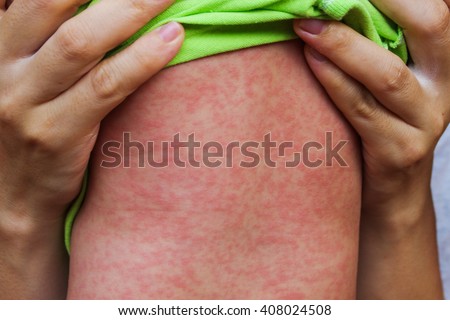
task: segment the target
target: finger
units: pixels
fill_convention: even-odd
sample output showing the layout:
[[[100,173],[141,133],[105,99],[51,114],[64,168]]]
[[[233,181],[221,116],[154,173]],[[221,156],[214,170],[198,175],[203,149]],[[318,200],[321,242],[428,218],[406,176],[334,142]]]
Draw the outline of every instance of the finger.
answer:
[[[62,25],[59,29],[44,45],[36,54],[30,69],[34,72],[28,76],[25,85],[29,88],[34,88],[34,91],[28,91],[31,95],[40,97],[41,101],[47,101],[68,88],[93,67],[103,57],[105,53],[118,45],[139,30],[142,26],[172,3],[172,0],[151,1],[147,0],[130,0],[126,1],[103,1],[90,8]]]
[[[295,30],[304,41],[329,59],[341,69],[363,85],[388,109],[412,125],[421,126],[423,122],[420,110],[411,107],[411,97],[415,97],[422,89],[417,79],[400,58],[369,40],[342,23],[313,20],[303,20],[295,23]]]
[[[389,128],[400,125],[404,127],[405,123],[394,114],[379,104],[369,91],[327,59],[309,46],[305,46],[305,55],[309,66],[332,100],[337,107],[361,137],[363,141],[375,148],[382,147],[388,141],[392,139],[392,132]]]
[[[434,0],[374,0],[371,2],[402,27],[403,27],[413,61],[420,68],[425,71],[432,72],[439,72],[434,66],[444,63],[447,68],[441,68],[447,70],[450,65],[450,12],[448,6],[450,1]]]
[[[164,67],[176,54],[181,46],[184,36],[183,28],[178,23],[172,22],[164,27],[160,28],[137,40],[133,45],[114,56],[103,61],[85,76],[70,89],[56,99],[49,103],[49,113],[54,117],[52,123],[64,124],[62,135],[76,136],[77,133],[83,133],[96,127],[101,120],[114,108],[148,79]]]
[[[0,19],[1,19],[6,10],[7,6],[6,4],[6,0],[0,0]]]
[[[21,57],[33,54],[56,30],[63,22],[73,16],[79,6],[88,0],[15,0],[13,5],[8,10],[8,14],[4,16],[0,23],[0,43],[8,45],[0,51],[0,56],[4,58]]]

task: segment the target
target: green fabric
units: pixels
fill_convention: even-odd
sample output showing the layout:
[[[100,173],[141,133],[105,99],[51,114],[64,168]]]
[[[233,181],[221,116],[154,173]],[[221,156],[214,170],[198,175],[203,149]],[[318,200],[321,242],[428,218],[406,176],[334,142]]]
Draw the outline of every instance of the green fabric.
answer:
[[[78,196],[71,205],[67,213],[65,221],[65,245],[68,252],[70,253],[70,242],[72,230],[73,223],[83,203],[86,193],[87,189],[88,177],[88,170],[86,170],[83,180],[81,190]]]
[[[296,18],[314,18],[340,20],[381,46],[395,53],[406,62],[408,58],[406,45],[401,29],[377,10],[368,0],[178,0],[169,8],[147,24],[133,36],[108,54],[112,55],[127,47],[145,33],[171,21],[176,21],[182,23],[186,31],[186,39],[180,52],[168,65],[173,65],[216,54],[261,45],[298,38],[292,29],[292,20]],[[66,248],[70,251],[70,240],[73,221],[82,204],[87,186],[87,174],[83,183],[82,191],[69,210],[66,222],[65,237]],[[93,0],[80,8],[80,13],[101,0]]]
[[[169,65],[173,65],[216,54],[249,47],[293,39],[297,37],[292,29],[292,19],[299,18],[313,18],[341,20],[376,43],[392,51],[406,61],[407,57],[406,45],[401,30],[381,13],[367,0],[178,0],[167,10],[151,21],[132,37],[109,54],[113,54],[128,46],[143,34],[171,21],[177,21],[184,25],[186,32],[186,40],[179,54]],[[95,0],[83,6],[83,10],[101,0]]]

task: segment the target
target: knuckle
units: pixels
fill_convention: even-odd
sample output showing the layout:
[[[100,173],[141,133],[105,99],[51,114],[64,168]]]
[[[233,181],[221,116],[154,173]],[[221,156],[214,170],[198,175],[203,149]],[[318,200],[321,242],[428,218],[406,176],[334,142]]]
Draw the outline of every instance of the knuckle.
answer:
[[[445,131],[447,126],[447,123],[446,119],[445,114],[443,114],[438,112],[435,116],[432,121],[432,124],[430,125],[432,138],[437,142]]]
[[[67,142],[64,124],[60,122],[51,110],[47,109],[38,110],[36,109],[25,115],[17,128],[18,135],[20,134],[22,142],[27,149],[39,156],[58,156],[61,150],[65,149],[67,147],[66,142]]]
[[[327,29],[324,34],[331,41],[324,41],[324,44],[327,44],[329,42],[329,48],[338,52],[347,52],[353,41],[353,37],[349,35],[346,28],[342,28],[341,26],[337,26],[335,23],[331,23]]]
[[[16,114],[10,108],[1,106],[3,107],[0,107],[0,123],[2,128],[5,128],[13,126],[16,124],[17,120]]]
[[[38,124],[30,125],[22,129],[22,138],[23,142],[27,149],[33,152],[41,154],[54,154],[56,151],[56,146],[55,141],[52,137],[51,131],[45,129],[45,126]]]
[[[140,13],[145,10],[148,6],[149,1],[137,0],[128,0],[127,3],[128,1],[127,5],[133,12]]]
[[[410,76],[408,68],[401,62],[396,59],[395,58],[395,62],[391,63],[387,70],[383,75],[380,80],[381,90],[388,93],[394,93],[405,90],[409,86],[410,82]]]
[[[48,11],[58,6],[58,0],[36,0],[32,1],[27,1],[27,3],[28,5],[33,7],[33,9],[40,11]]]
[[[413,143],[408,143],[403,146],[404,153],[400,163],[398,164],[403,168],[412,168],[423,161],[429,154],[429,151],[425,144],[421,142],[415,142]]]
[[[356,117],[362,119],[376,119],[379,115],[379,109],[372,106],[374,105],[371,104],[361,100],[353,104],[353,107],[354,105],[353,111]]]
[[[126,5],[130,15],[132,19],[136,19],[139,20],[143,19],[147,19],[148,12],[151,7],[155,5],[155,1],[135,0],[128,0]],[[165,1],[157,1],[157,3],[160,3]]]
[[[358,92],[354,92],[346,96],[354,97],[349,102],[351,106],[352,112],[356,118],[363,119],[374,119],[378,116],[380,111],[372,95],[368,91],[364,90],[356,89],[352,90],[358,90]],[[342,87],[341,90],[350,90],[350,89]]]
[[[450,28],[450,12],[447,7],[445,10],[440,9],[435,11],[437,12],[434,18],[426,22],[428,23],[421,23],[419,26],[421,33],[425,35],[430,37],[443,36],[448,36],[448,32]]]
[[[104,68],[99,68],[92,71],[91,80],[91,86],[95,96],[99,100],[110,100],[115,98],[120,92],[120,87],[118,79],[111,67],[107,70]]]
[[[32,9],[37,11],[49,13],[47,12],[55,12],[53,11],[59,12],[69,7],[77,8],[83,4],[84,4],[88,1],[86,0],[75,0],[67,2],[68,1],[54,0],[36,0],[32,1],[27,1],[28,5],[33,7],[32,8]]]
[[[0,105],[0,119],[1,127],[4,128],[14,126],[17,124],[18,120],[18,113],[17,109],[15,105],[15,100],[11,95],[5,94],[6,95],[2,95],[2,97]]]
[[[70,25],[62,27],[60,32],[56,39],[58,48],[61,55],[65,60],[74,60],[85,59],[89,54],[91,45],[88,37],[81,30],[81,28],[76,28]]]
[[[142,70],[154,70],[157,66],[161,65],[161,69],[163,64],[162,61],[161,55],[154,56],[156,55],[147,53],[150,51],[142,50],[136,50],[133,55],[133,58],[136,64],[138,64]]]
[[[394,168],[402,170],[414,169],[416,166],[421,164],[424,160],[429,158],[432,154],[432,148],[433,148],[430,144],[429,138],[417,129],[413,129],[412,131],[410,130],[398,134],[397,140],[394,144],[396,152],[394,153],[397,155],[393,160]]]

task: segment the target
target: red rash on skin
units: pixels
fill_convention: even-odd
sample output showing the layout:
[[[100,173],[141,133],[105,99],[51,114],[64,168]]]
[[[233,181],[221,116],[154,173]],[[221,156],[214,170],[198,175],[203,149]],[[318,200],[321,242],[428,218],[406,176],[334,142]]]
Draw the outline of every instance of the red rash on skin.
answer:
[[[69,285],[69,298],[88,299],[350,299],[355,297],[361,182],[361,172],[358,145],[355,135],[329,100],[308,69],[299,42],[286,42],[214,56],[167,69],[147,83],[104,121],[97,146],[93,153],[89,189],[85,204],[76,222],[72,239],[71,271]],[[271,131],[274,142],[295,141],[295,152],[307,141],[324,142],[326,131],[333,131],[335,141],[350,140],[341,153],[350,167],[343,168],[338,166],[311,169],[301,165],[294,169],[284,168],[282,158],[273,157],[280,166],[275,169],[262,165],[252,169],[240,168],[177,168],[172,164],[166,169],[136,168],[137,159],[132,168],[100,169],[101,160],[108,160],[100,151],[101,144],[110,140],[122,141],[122,132],[131,132],[133,140],[145,143],[150,140],[160,146],[161,140],[170,141],[178,131],[184,141],[194,131],[198,142],[217,141],[224,145],[233,141],[262,141],[265,134]],[[244,159],[237,156],[234,163]],[[287,150],[286,157],[293,153]]]

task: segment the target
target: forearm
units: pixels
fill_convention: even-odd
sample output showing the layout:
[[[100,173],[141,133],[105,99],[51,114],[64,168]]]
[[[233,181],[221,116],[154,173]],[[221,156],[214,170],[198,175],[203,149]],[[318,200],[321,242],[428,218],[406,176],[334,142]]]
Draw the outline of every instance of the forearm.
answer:
[[[63,221],[56,221],[43,223],[30,220],[26,214],[20,215],[6,215],[2,217],[18,217],[13,219],[0,219],[0,299],[62,299],[66,298],[68,270],[68,257],[63,244]]]
[[[367,215],[363,214],[361,226],[358,284],[358,290],[357,295],[359,299],[442,299],[443,297],[439,268],[436,238],[434,210],[430,191],[419,202],[417,197],[411,196],[411,201],[404,200],[393,205],[388,204],[375,209],[384,211],[382,215],[392,217],[388,222],[373,214]]]

